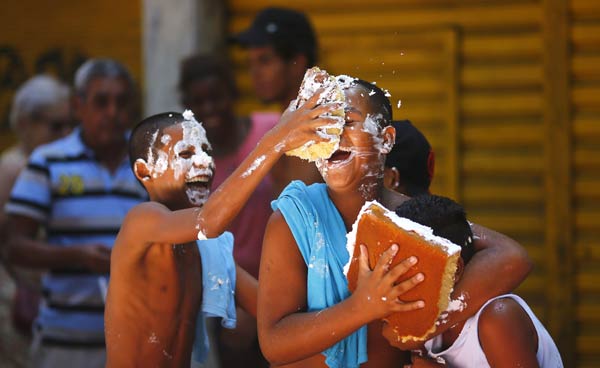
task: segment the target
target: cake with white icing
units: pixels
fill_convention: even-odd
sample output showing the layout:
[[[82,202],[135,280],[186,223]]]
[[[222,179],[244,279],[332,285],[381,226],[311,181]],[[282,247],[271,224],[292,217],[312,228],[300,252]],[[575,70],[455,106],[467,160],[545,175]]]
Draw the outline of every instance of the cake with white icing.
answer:
[[[356,288],[359,265],[360,248],[354,244],[364,244],[368,251],[369,265],[372,270],[382,254],[393,244],[397,244],[399,249],[391,263],[390,268],[412,255],[420,261],[397,280],[402,282],[420,272],[425,276],[424,281],[413,289],[401,295],[400,299],[405,302],[420,300],[425,302],[424,308],[411,311],[394,313],[385,318],[395,333],[398,341],[424,341],[436,328],[436,323],[441,313],[447,309],[454,282],[454,275],[461,248],[448,240],[434,235],[432,229],[396,215],[393,211],[388,210],[376,201],[371,201],[363,206],[347,238],[348,251],[351,257],[344,270],[348,279],[349,288],[352,293]]]
[[[297,109],[313,96],[316,91],[323,87],[323,91],[318,99],[318,104],[324,104],[336,102],[345,103],[345,97],[343,90],[347,81],[348,77],[343,76],[337,77],[329,75],[327,71],[314,67],[307,70],[300,88],[297,99],[292,102],[292,107]],[[324,115],[334,119],[335,122],[318,128],[317,133],[322,137],[328,139],[323,142],[308,142],[301,147],[286,152],[286,155],[294,156],[311,161],[314,161],[320,158],[327,159],[338,149],[340,138],[344,125],[344,107],[342,103],[342,106],[331,113]]]

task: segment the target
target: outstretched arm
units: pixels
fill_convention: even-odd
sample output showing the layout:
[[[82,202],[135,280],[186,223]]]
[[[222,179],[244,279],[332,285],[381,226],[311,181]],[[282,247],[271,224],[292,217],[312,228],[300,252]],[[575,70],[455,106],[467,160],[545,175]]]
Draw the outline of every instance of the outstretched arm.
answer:
[[[517,302],[509,297],[495,300],[485,307],[479,318],[478,325],[479,340],[490,366],[499,368],[508,367],[534,368],[539,366],[536,355],[538,344],[537,332],[529,316]]]
[[[317,312],[307,312],[307,267],[299,252],[294,238],[281,213],[277,211],[271,217],[266,230],[261,260],[258,299],[258,326],[259,338],[264,355],[273,364],[281,364],[295,362],[315,355],[335,344],[365,324],[394,312],[412,310],[421,306],[421,302],[403,303],[397,301],[397,297],[417,284],[417,276],[395,286],[398,277],[409,269],[414,263],[405,261],[388,272],[388,264],[397,251],[391,248],[381,258],[373,271],[369,269],[367,257],[363,246],[360,261],[359,282],[355,291],[349,298],[335,305]]]
[[[475,239],[474,245],[476,251],[472,258],[466,266],[463,274],[460,280],[455,286],[451,296],[452,300],[462,300],[462,309],[449,311],[443,321],[429,337],[441,334],[456,324],[464,321],[476,313],[486,301],[497,296],[511,292],[523,281],[532,268],[532,264],[525,250],[515,241],[507,236],[473,223],[472,228]],[[385,328],[383,332],[393,346],[407,350],[419,347],[422,343],[409,342],[405,343],[394,341],[392,331]]]
[[[308,141],[320,142],[325,139],[318,135],[316,129],[321,126],[331,124],[333,118],[321,115],[339,108],[338,104],[317,105],[319,91],[298,110],[286,110],[277,125],[267,132],[254,149],[234,172],[211,194],[203,207],[172,211],[157,203],[146,203],[138,206],[129,213],[124,223],[127,229],[131,229],[146,243],[184,243],[199,238],[211,238],[220,235],[245,204],[255,189],[274,164],[285,152],[301,146]]]

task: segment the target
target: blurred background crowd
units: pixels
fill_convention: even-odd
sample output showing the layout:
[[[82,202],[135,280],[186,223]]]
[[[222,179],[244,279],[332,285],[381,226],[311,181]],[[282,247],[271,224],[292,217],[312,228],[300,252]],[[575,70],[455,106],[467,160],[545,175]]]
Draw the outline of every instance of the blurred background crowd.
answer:
[[[3,4],[0,14],[0,196],[3,208],[10,199],[13,184],[35,147],[62,137],[93,118],[85,106],[94,90],[92,84],[77,85],[76,73],[89,59],[111,59],[123,66],[128,75],[104,73],[101,78],[120,80],[127,91],[108,98],[100,108],[126,111],[119,120],[126,129],[150,114],[191,108],[207,126],[222,179],[260,136],[257,126],[270,126],[296,93],[305,69],[315,64],[333,74],[347,74],[375,83],[389,91],[395,120],[408,119],[427,137],[435,154],[436,168],[430,191],[453,198],[465,206],[470,219],[511,236],[525,246],[536,267],[517,292],[527,300],[559,346],[565,366],[592,367],[600,365],[600,101],[600,3],[593,0],[327,0],[297,0],[292,7],[306,15],[307,22],[283,11],[254,18],[269,6],[288,7],[289,1],[206,0],[58,1],[48,2],[24,0]],[[40,240],[51,236],[32,227],[9,226],[4,209],[0,216],[2,231],[0,242],[0,367],[25,367],[39,302],[48,302],[38,277],[49,268],[20,255],[7,256],[11,233],[22,231]],[[248,365],[264,366],[255,339],[252,321],[245,324],[241,315],[239,329],[229,333],[213,326],[215,343],[220,347],[210,364],[226,367],[240,366],[233,357],[242,355]],[[294,173],[280,167],[256,194],[269,199],[295,174],[311,179],[312,168],[291,161]],[[236,250],[243,266],[256,276],[260,247]],[[292,30],[273,46],[261,41],[258,29],[276,36],[283,29]],[[260,237],[242,220],[235,225],[260,245]],[[22,211],[19,216],[30,215],[42,224],[48,219]],[[307,38],[313,28],[314,39]]]

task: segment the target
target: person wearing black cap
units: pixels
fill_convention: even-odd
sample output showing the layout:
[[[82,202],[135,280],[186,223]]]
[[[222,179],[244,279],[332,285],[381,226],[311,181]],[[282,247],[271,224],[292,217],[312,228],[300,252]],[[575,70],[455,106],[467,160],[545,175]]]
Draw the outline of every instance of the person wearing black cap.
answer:
[[[249,64],[254,89],[257,96],[263,102],[280,104],[283,110],[296,95],[306,69],[314,66],[317,60],[317,40],[312,26],[307,18],[303,13],[290,9],[270,7],[259,12],[249,28],[234,37],[235,41],[248,50]]]
[[[284,111],[292,100],[296,98],[306,69],[316,65],[317,59],[317,40],[312,25],[304,13],[286,8],[270,7],[264,9],[257,14],[249,28],[234,36],[232,40],[247,50],[251,79],[255,95],[264,103],[274,103],[280,105],[280,110]],[[273,169],[271,173],[274,180],[274,188],[276,195],[291,181],[297,179],[301,180],[308,184],[323,181],[314,164],[307,162],[295,157],[284,156]]]
[[[384,176],[384,185],[388,188],[412,197],[415,196],[429,193],[429,187],[433,178],[435,161],[434,153],[426,137],[408,120],[392,121],[392,124],[396,131],[396,137],[394,146],[386,158]]]

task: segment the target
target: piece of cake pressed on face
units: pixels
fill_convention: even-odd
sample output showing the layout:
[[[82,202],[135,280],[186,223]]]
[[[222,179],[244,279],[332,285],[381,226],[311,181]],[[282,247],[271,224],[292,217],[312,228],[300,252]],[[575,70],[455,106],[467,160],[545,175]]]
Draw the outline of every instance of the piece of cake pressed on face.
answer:
[[[297,109],[313,96],[316,91],[323,87],[323,91],[318,100],[318,104],[324,104],[336,102],[345,103],[345,97],[343,91],[343,86],[347,86],[347,80],[352,78],[345,76],[336,77],[328,74],[325,70],[314,67],[307,70],[300,88],[297,99],[292,102],[292,107]],[[286,152],[286,155],[294,156],[311,161],[314,161],[320,158],[327,159],[338,149],[340,138],[344,125],[344,106],[343,105],[332,113],[325,115],[335,119],[335,123],[323,126],[318,129],[318,134],[329,140],[324,142],[308,142],[301,147]]]
[[[416,256],[420,261],[397,281],[403,281],[420,272],[426,277],[421,284],[402,295],[400,299],[405,302],[420,300],[425,302],[424,308],[406,312],[395,313],[385,318],[397,336],[397,341],[424,341],[428,334],[435,331],[438,318],[448,307],[450,295],[453,287],[457,262],[460,256],[461,248],[448,240],[434,235],[431,229],[405,218],[401,218],[375,201],[365,203],[347,236],[347,246],[351,258],[344,270],[346,274],[350,291],[353,292],[356,288],[359,264],[360,244],[365,245],[368,251],[369,267],[373,269],[383,252],[394,244],[398,244],[398,251],[390,265],[390,269],[403,260],[411,256]]]

